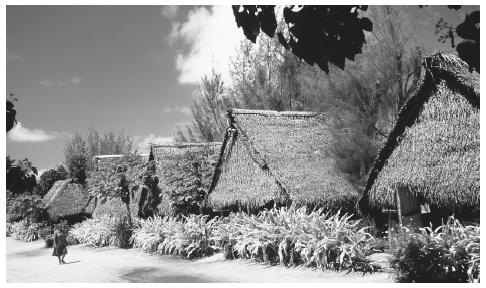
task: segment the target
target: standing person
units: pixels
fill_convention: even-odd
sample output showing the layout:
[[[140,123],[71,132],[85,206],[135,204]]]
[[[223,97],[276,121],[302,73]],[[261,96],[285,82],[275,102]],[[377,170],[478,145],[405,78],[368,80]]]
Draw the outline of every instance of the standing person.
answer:
[[[57,256],[59,261],[59,264],[66,264],[64,260],[64,258],[67,253],[67,246],[66,235],[64,230],[65,226],[64,223],[63,223],[56,225],[56,227],[53,235],[54,241],[53,246],[54,250],[53,251],[52,256]]]

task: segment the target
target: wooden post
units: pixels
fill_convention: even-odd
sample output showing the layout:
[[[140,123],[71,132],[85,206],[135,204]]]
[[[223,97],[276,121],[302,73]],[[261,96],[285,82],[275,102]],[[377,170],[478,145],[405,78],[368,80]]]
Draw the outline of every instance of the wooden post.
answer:
[[[397,210],[398,218],[398,222],[400,230],[402,227],[402,221],[401,206],[399,193],[397,188],[396,193]]]

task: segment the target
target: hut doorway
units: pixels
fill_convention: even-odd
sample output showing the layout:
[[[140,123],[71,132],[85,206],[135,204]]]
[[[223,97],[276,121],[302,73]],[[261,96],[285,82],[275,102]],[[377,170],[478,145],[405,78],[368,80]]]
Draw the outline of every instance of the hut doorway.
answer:
[[[382,212],[388,215],[388,230],[391,234],[391,229],[398,225],[399,227],[403,226],[414,229],[421,227],[426,224],[424,220],[428,218],[428,214],[430,214],[430,206],[426,203],[421,203],[415,194],[411,192],[409,186],[398,186],[393,193],[394,201],[396,204],[396,209],[384,209]]]

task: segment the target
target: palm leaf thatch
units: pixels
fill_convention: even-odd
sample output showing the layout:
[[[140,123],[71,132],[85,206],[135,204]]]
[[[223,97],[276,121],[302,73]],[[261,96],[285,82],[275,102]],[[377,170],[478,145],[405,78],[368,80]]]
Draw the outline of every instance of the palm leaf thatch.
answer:
[[[96,196],[96,207],[93,213],[94,216],[106,215],[117,216],[123,216],[127,215],[127,210],[126,205],[122,200],[117,189],[119,181],[119,174],[124,173],[131,184],[129,189],[134,188],[130,193],[130,200],[129,207],[132,218],[137,217],[141,208],[143,197],[142,193],[143,187],[143,176],[148,160],[148,154],[140,155],[100,155],[93,157],[96,164],[96,169],[88,179],[88,189],[91,195]],[[98,190],[104,190],[103,194]]]
[[[92,213],[93,208],[90,197],[81,184],[71,182],[71,178],[66,180],[62,180],[56,181],[52,187],[43,198],[42,201],[45,205],[50,218],[55,220],[61,217],[69,216],[84,213]]]
[[[216,209],[240,205],[244,207],[259,208],[270,202],[292,204],[297,206],[322,207],[329,210],[352,209],[359,196],[357,191],[350,183],[347,178],[337,167],[334,155],[331,151],[332,137],[330,130],[331,118],[322,113],[300,112],[287,112],[229,109],[227,114],[229,123],[209,192],[208,204]]]
[[[185,197],[190,196],[198,188],[202,188],[207,191],[211,182],[211,178],[218,158],[218,155],[222,142],[211,142],[209,143],[177,143],[161,145],[152,145],[156,167],[156,173],[159,178],[159,187],[162,193],[159,207],[159,211],[163,214],[171,214],[173,209],[173,204]]]
[[[479,155],[480,151],[479,120],[479,74],[470,71],[467,64],[455,56],[438,53],[424,59],[422,66],[422,73],[417,89],[400,110],[396,124],[383,148],[379,153],[369,174],[364,193],[359,202],[360,211],[364,214],[378,214],[384,207],[393,209],[397,206],[393,195],[398,187],[408,187],[410,193],[423,203],[428,203],[433,211],[445,211],[456,214],[479,215],[479,196],[480,184]]]

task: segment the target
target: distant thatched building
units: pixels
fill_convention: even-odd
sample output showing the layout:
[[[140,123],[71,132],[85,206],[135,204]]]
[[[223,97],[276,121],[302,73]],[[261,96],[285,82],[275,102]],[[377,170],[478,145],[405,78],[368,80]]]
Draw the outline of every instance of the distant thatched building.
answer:
[[[225,136],[219,159],[216,167],[209,192],[208,204],[215,209],[221,209],[227,207],[237,207],[245,209],[257,208],[274,203],[313,207],[324,207],[329,210],[351,211],[358,198],[358,193],[345,176],[337,167],[334,155],[331,150],[332,140],[330,129],[331,119],[322,113],[300,112],[287,112],[229,109],[227,114],[229,123]]]
[[[46,208],[50,218],[55,221],[66,218],[73,218],[86,216],[93,212],[94,204],[90,197],[81,184],[72,182],[70,178],[66,180],[62,180],[56,181],[52,187],[44,197],[42,200]]]
[[[152,146],[156,168],[156,172],[159,178],[159,187],[161,190],[161,202],[159,206],[159,211],[164,214],[171,214],[176,212],[178,199],[183,199],[188,196],[193,197],[198,189],[208,190],[215,165],[217,161],[221,145],[220,141],[211,143],[177,143]]]
[[[480,174],[479,163],[480,146],[479,125],[480,89],[479,74],[470,72],[466,63],[452,55],[434,54],[423,61],[422,74],[418,88],[400,110],[396,124],[383,148],[379,153],[369,174],[364,193],[359,202],[359,207],[363,214],[372,214],[378,222],[383,218],[382,209],[395,210],[405,217],[420,213],[420,205],[428,204],[434,218],[453,214],[457,217],[479,217]]]
[[[129,177],[137,180],[142,185],[142,175],[144,173],[149,156],[148,154],[142,154],[135,164],[137,165],[129,164],[124,162],[124,155],[99,155],[94,157],[95,169],[94,173],[91,177],[124,173]],[[107,198],[106,202],[96,201],[96,207],[94,210],[93,215],[99,215],[106,214],[122,216],[127,214],[126,204],[122,202],[121,198],[116,195],[112,195]],[[139,189],[130,194],[130,211],[133,218],[140,215],[145,198],[143,187],[139,184]],[[88,179],[88,186],[90,182]]]

